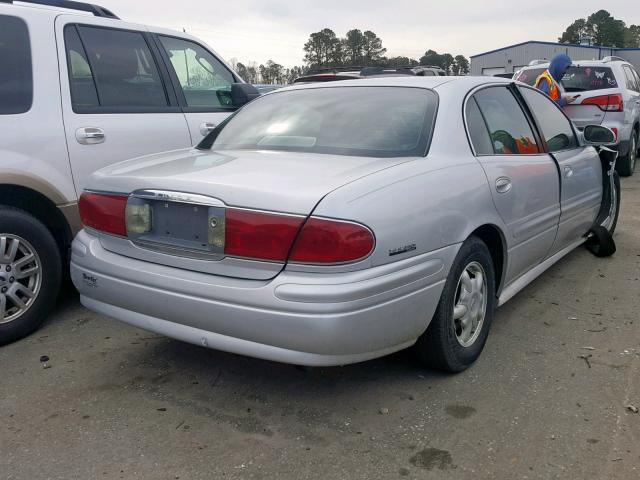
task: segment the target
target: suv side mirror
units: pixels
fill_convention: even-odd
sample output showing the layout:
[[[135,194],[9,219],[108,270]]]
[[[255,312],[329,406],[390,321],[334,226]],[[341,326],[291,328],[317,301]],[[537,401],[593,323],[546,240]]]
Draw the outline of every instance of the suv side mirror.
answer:
[[[598,125],[588,125],[584,128],[583,135],[584,139],[587,144],[594,145],[606,145],[615,143],[616,137],[613,131],[606,127]]]
[[[231,95],[232,105],[235,107],[240,107],[244,105],[254,99],[260,96],[259,92],[253,85],[245,83],[235,83],[231,85]]]

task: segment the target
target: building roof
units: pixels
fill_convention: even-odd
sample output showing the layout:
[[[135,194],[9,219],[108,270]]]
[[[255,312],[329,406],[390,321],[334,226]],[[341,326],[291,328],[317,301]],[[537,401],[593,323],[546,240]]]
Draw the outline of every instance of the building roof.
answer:
[[[623,48],[613,47],[599,46],[585,45],[564,43],[543,41],[531,40],[519,43],[496,49],[474,55],[469,58],[473,58],[509,49],[529,44],[538,44],[560,46],[567,47],[571,47],[586,48],[603,50],[604,49],[613,51],[628,50],[626,51],[635,50],[640,50],[640,49],[636,48]]]

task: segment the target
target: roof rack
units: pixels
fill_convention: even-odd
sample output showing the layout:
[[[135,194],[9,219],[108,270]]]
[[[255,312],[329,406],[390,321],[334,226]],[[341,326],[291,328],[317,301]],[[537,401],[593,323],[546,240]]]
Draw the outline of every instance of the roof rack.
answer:
[[[628,62],[625,59],[617,56],[607,56],[602,59],[603,62],[608,62],[617,61]]]
[[[93,14],[94,16],[99,17],[115,19],[119,19],[119,17],[107,9],[98,5],[68,0],[15,0],[16,2],[20,3],[41,5],[68,9],[88,12]],[[14,0],[0,0],[0,3],[6,3],[13,4]]]

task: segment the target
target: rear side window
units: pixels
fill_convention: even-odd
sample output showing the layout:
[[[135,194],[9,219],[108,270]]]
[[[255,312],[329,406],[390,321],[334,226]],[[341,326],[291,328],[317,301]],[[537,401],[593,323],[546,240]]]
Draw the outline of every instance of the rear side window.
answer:
[[[579,145],[570,122],[553,101],[538,91],[528,88],[522,88],[521,91],[535,116],[548,146],[548,151],[553,152],[575,148]]]
[[[72,102],[74,108],[91,107],[95,107],[99,106],[98,97],[93,75],[76,28],[72,26],[65,29],[65,40],[67,61],[69,72],[70,86]]]
[[[168,99],[158,70],[148,45],[142,33],[122,30],[83,26],[78,26],[79,38],[75,39],[71,33],[67,39],[67,47],[70,66],[70,77],[73,101],[76,107],[91,105],[95,101],[90,86],[92,78],[94,84],[99,106],[117,110],[156,109],[168,106]]]
[[[476,155],[492,155],[494,152],[491,139],[484,120],[477,104],[475,98],[471,97],[467,102],[466,111],[466,119],[469,135]]]
[[[491,87],[476,92],[474,96],[487,125],[494,152],[498,155],[515,155],[536,154],[540,152],[531,127],[523,111],[512,93],[505,87]]]
[[[531,69],[522,70],[517,73],[515,80],[520,81],[534,87],[536,81],[540,74],[542,74],[547,68],[535,68]]]
[[[625,65],[623,68],[626,78],[626,84],[628,89],[636,92],[640,91],[640,86],[639,86],[637,81],[636,80],[636,76],[634,76],[634,72],[629,66]]]
[[[0,115],[25,113],[31,108],[33,96],[33,82],[29,33],[26,25],[21,19],[12,16],[0,15]]]

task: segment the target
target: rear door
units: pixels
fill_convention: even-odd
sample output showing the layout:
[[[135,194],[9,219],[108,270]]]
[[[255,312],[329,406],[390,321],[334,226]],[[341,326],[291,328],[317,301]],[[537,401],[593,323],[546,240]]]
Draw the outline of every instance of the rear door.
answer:
[[[627,86],[627,95],[628,93],[627,104],[625,107],[625,123],[632,126],[640,117],[640,84],[637,73],[630,65],[624,65],[623,67],[625,74]]]
[[[588,233],[598,215],[602,198],[602,168],[599,155],[593,146],[580,146],[571,123],[555,103],[535,89],[520,87],[521,92],[537,123],[547,150],[558,163],[561,176],[561,214],[557,237],[549,256],[573,244]]]
[[[63,112],[67,143],[76,189],[79,193],[84,187],[88,177],[94,171],[107,165],[138,156],[192,146],[186,122],[172,89],[167,87],[170,81],[166,73],[157,65],[157,53],[149,34],[141,27],[99,18],[87,18],[78,23],[78,16],[63,16],[56,19],[56,34],[59,54]]]
[[[540,142],[520,103],[508,86],[493,86],[476,91],[468,100],[466,106],[466,119],[475,153],[486,174],[496,207],[508,230],[509,263],[507,267],[507,282],[511,282],[539,263],[547,256],[555,239],[560,213],[560,188],[556,163],[541,147]]]
[[[204,46],[194,40],[162,34],[153,35],[175,86],[177,97],[188,122],[192,143],[196,144],[216,126],[237,109],[232,105],[231,96],[231,88],[232,84],[240,81],[229,68]]]

